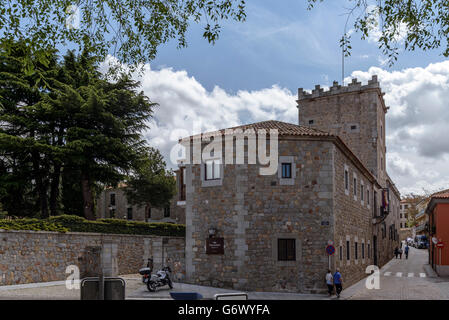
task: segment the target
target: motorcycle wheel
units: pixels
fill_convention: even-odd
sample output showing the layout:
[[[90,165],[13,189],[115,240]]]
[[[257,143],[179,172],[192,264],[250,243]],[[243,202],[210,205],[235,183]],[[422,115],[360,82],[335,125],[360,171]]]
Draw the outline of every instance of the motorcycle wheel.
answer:
[[[152,281],[148,281],[147,286],[148,290],[151,292],[155,292],[156,290],[156,283]]]

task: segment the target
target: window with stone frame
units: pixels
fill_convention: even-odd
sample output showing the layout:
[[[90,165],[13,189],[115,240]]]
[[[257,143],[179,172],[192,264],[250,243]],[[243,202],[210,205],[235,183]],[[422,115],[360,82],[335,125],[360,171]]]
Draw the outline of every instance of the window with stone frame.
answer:
[[[361,201],[363,202],[364,200],[364,186],[363,181],[361,181],[360,192]]]
[[[361,252],[362,258],[363,259],[365,259],[365,244],[366,243],[362,242]]]
[[[357,198],[357,177],[353,177],[353,190],[354,198]]]
[[[278,261],[296,261],[296,239],[278,239]]]
[[[343,259],[343,246],[340,245],[339,248],[339,258],[341,262]]]
[[[280,176],[284,179],[288,179],[292,178],[292,163],[283,163],[281,164],[282,176]]]
[[[349,193],[349,172],[348,167],[347,169],[345,165],[344,176],[344,182],[345,192],[348,193]]]
[[[350,242],[348,239],[346,242],[346,257],[349,262],[350,259]]]
[[[371,258],[371,250],[370,243],[368,243],[367,248],[368,254],[368,258]]]
[[[204,173],[205,171],[205,180],[219,180],[221,176],[220,167],[220,161],[218,160],[206,160],[204,164],[205,168]]]
[[[367,201],[367,205],[370,205],[370,191],[368,188],[366,191],[367,198],[366,196]]]
[[[115,193],[111,193],[110,196],[110,204],[111,206],[115,206],[116,204],[116,200]]]
[[[128,220],[132,220],[133,218],[133,209],[132,207],[128,207],[127,210],[127,218]]]
[[[355,242],[354,253],[354,259],[357,260],[358,260],[358,242]]]

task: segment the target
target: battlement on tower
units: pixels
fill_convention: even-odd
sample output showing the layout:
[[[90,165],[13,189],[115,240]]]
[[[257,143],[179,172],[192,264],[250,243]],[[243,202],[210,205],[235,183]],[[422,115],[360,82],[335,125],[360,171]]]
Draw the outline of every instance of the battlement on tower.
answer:
[[[367,85],[363,85],[357,81],[357,77],[351,80],[353,81],[346,86],[339,85],[337,81],[334,81],[332,86],[326,91],[317,84],[311,93],[305,92],[303,88],[298,88],[298,101],[307,99],[323,97],[329,96],[337,94],[353,92],[362,91],[367,89],[380,88],[378,80],[377,75],[373,75],[371,80],[369,80]]]

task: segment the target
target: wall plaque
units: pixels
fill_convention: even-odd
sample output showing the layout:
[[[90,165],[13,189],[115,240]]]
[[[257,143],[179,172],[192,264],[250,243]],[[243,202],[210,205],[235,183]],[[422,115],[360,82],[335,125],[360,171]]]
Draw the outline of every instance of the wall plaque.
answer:
[[[224,238],[209,238],[207,239],[206,240],[206,254],[224,254]]]

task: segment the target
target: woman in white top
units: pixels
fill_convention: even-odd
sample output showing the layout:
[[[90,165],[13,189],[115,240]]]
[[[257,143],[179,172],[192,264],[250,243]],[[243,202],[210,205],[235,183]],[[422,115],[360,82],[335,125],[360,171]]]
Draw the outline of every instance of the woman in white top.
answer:
[[[328,289],[329,296],[332,296],[333,292],[334,285],[333,284],[333,276],[330,269],[329,271],[328,269],[328,273],[326,275],[326,282]]]

